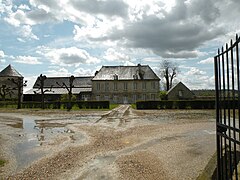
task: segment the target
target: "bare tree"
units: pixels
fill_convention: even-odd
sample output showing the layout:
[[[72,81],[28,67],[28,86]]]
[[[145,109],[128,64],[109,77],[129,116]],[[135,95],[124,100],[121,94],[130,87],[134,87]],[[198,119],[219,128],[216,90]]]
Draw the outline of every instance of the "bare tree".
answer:
[[[39,88],[38,90],[40,90],[41,98],[41,106],[43,110],[45,107],[45,103],[44,105],[45,101],[45,93],[47,92],[51,92],[52,90],[52,85],[50,89],[44,89],[44,81],[48,78],[44,75],[40,74],[40,76],[38,78],[40,82],[41,83],[36,85],[40,87]],[[35,91],[34,92],[35,94],[39,94]]]
[[[7,79],[10,80],[13,84],[17,85],[15,86],[17,87],[12,89],[17,89],[18,93],[18,104],[17,109],[20,109],[21,107],[22,98],[23,92],[22,94],[23,87],[27,86],[27,81],[24,81],[23,83],[23,79],[20,77],[18,77],[17,80],[13,78],[9,79],[11,78]]]
[[[73,75],[69,77],[69,86],[67,86],[64,82],[61,84],[58,82],[56,82],[58,85],[65,89],[67,89],[68,93],[68,109],[69,111],[72,107],[72,88],[74,88],[73,82],[75,79],[75,78]]]
[[[165,87],[167,91],[173,86],[173,81],[174,79],[177,75],[179,71],[178,65],[175,63],[173,63],[168,60],[163,60],[160,64],[160,72],[161,78],[162,76],[165,81]]]
[[[11,98],[11,96],[13,93],[13,92],[10,88],[5,85],[2,85],[0,88],[0,95],[2,100],[5,101],[6,100],[6,96],[9,95]]]

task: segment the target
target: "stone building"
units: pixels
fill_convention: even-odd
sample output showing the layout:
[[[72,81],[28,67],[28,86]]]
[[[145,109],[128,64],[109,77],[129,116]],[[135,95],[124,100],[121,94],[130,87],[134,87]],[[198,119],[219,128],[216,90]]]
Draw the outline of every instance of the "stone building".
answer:
[[[19,81],[23,83],[23,79],[24,77],[16,70],[9,64],[7,67],[0,72],[0,99],[17,99],[18,97],[18,92],[17,85],[12,82],[12,78],[15,82],[19,82]],[[23,88],[21,91],[21,94],[23,94]],[[3,97],[3,95],[5,92],[5,97]]]
[[[194,99],[195,96],[194,93],[181,82],[180,82],[177,84],[168,91],[167,94],[168,100],[189,100]]]
[[[59,101],[61,97],[61,95],[66,94],[68,94],[68,90],[60,86],[64,84],[69,88],[70,87],[69,82],[69,78],[71,77],[46,77],[46,81],[45,79],[44,84],[43,90],[46,91],[45,94],[45,100],[48,101]],[[73,83],[72,94],[76,96],[77,100],[90,100],[91,96],[92,86],[92,80],[93,76],[88,76],[90,77],[76,77],[73,81]],[[32,89],[31,89],[24,94],[24,101],[41,101],[40,82],[39,78],[37,78],[37,79]]]
[[[104,66],[97,72],[96,72],[95,76],[92,80],[92,100],[106,100],[111,102],[109,103],[134,103],[141,100],[145,101],[148,100],[159,100],[159,83],[160,79],[159,78],[148,65],[141,66],[140,64],[136,66]]]

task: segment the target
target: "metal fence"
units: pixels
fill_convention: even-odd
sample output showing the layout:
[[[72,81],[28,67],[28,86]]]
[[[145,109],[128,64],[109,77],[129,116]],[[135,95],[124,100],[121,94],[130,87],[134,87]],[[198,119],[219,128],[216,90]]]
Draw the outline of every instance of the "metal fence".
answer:
[[[240,179],[240,165],[239,161],[240,153],[240,92],[240,81],[239,58],[239,45],[240,39],[237,34],[234,44],[232,39],[230,43],[218,50],[218,54],[214,57],[215,77],[216,99],[216,116],[217,138],[217,176],[219,180],[224,179]]]

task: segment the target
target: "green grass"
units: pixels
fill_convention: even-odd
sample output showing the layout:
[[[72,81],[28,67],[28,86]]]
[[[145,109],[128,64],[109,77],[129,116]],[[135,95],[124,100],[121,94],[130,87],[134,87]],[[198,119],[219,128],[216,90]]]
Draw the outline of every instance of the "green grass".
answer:
[[[119,104],[110,104],[109,110],[110,109],[111,110],[119,106]]]
[[[1,159],[0,160],[0,167],[3,167],[6,162],[5,160]]]
[[[134,109],[136,109],[136,104],[131,104],[131,107]]]

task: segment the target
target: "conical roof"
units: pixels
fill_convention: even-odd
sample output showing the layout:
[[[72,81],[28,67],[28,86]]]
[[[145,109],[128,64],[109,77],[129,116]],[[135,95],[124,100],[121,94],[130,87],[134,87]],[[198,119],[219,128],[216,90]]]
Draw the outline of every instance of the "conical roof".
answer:
[[[0,77],[24,77],[18,72],[9,64],[7,67],[0,72]]]

